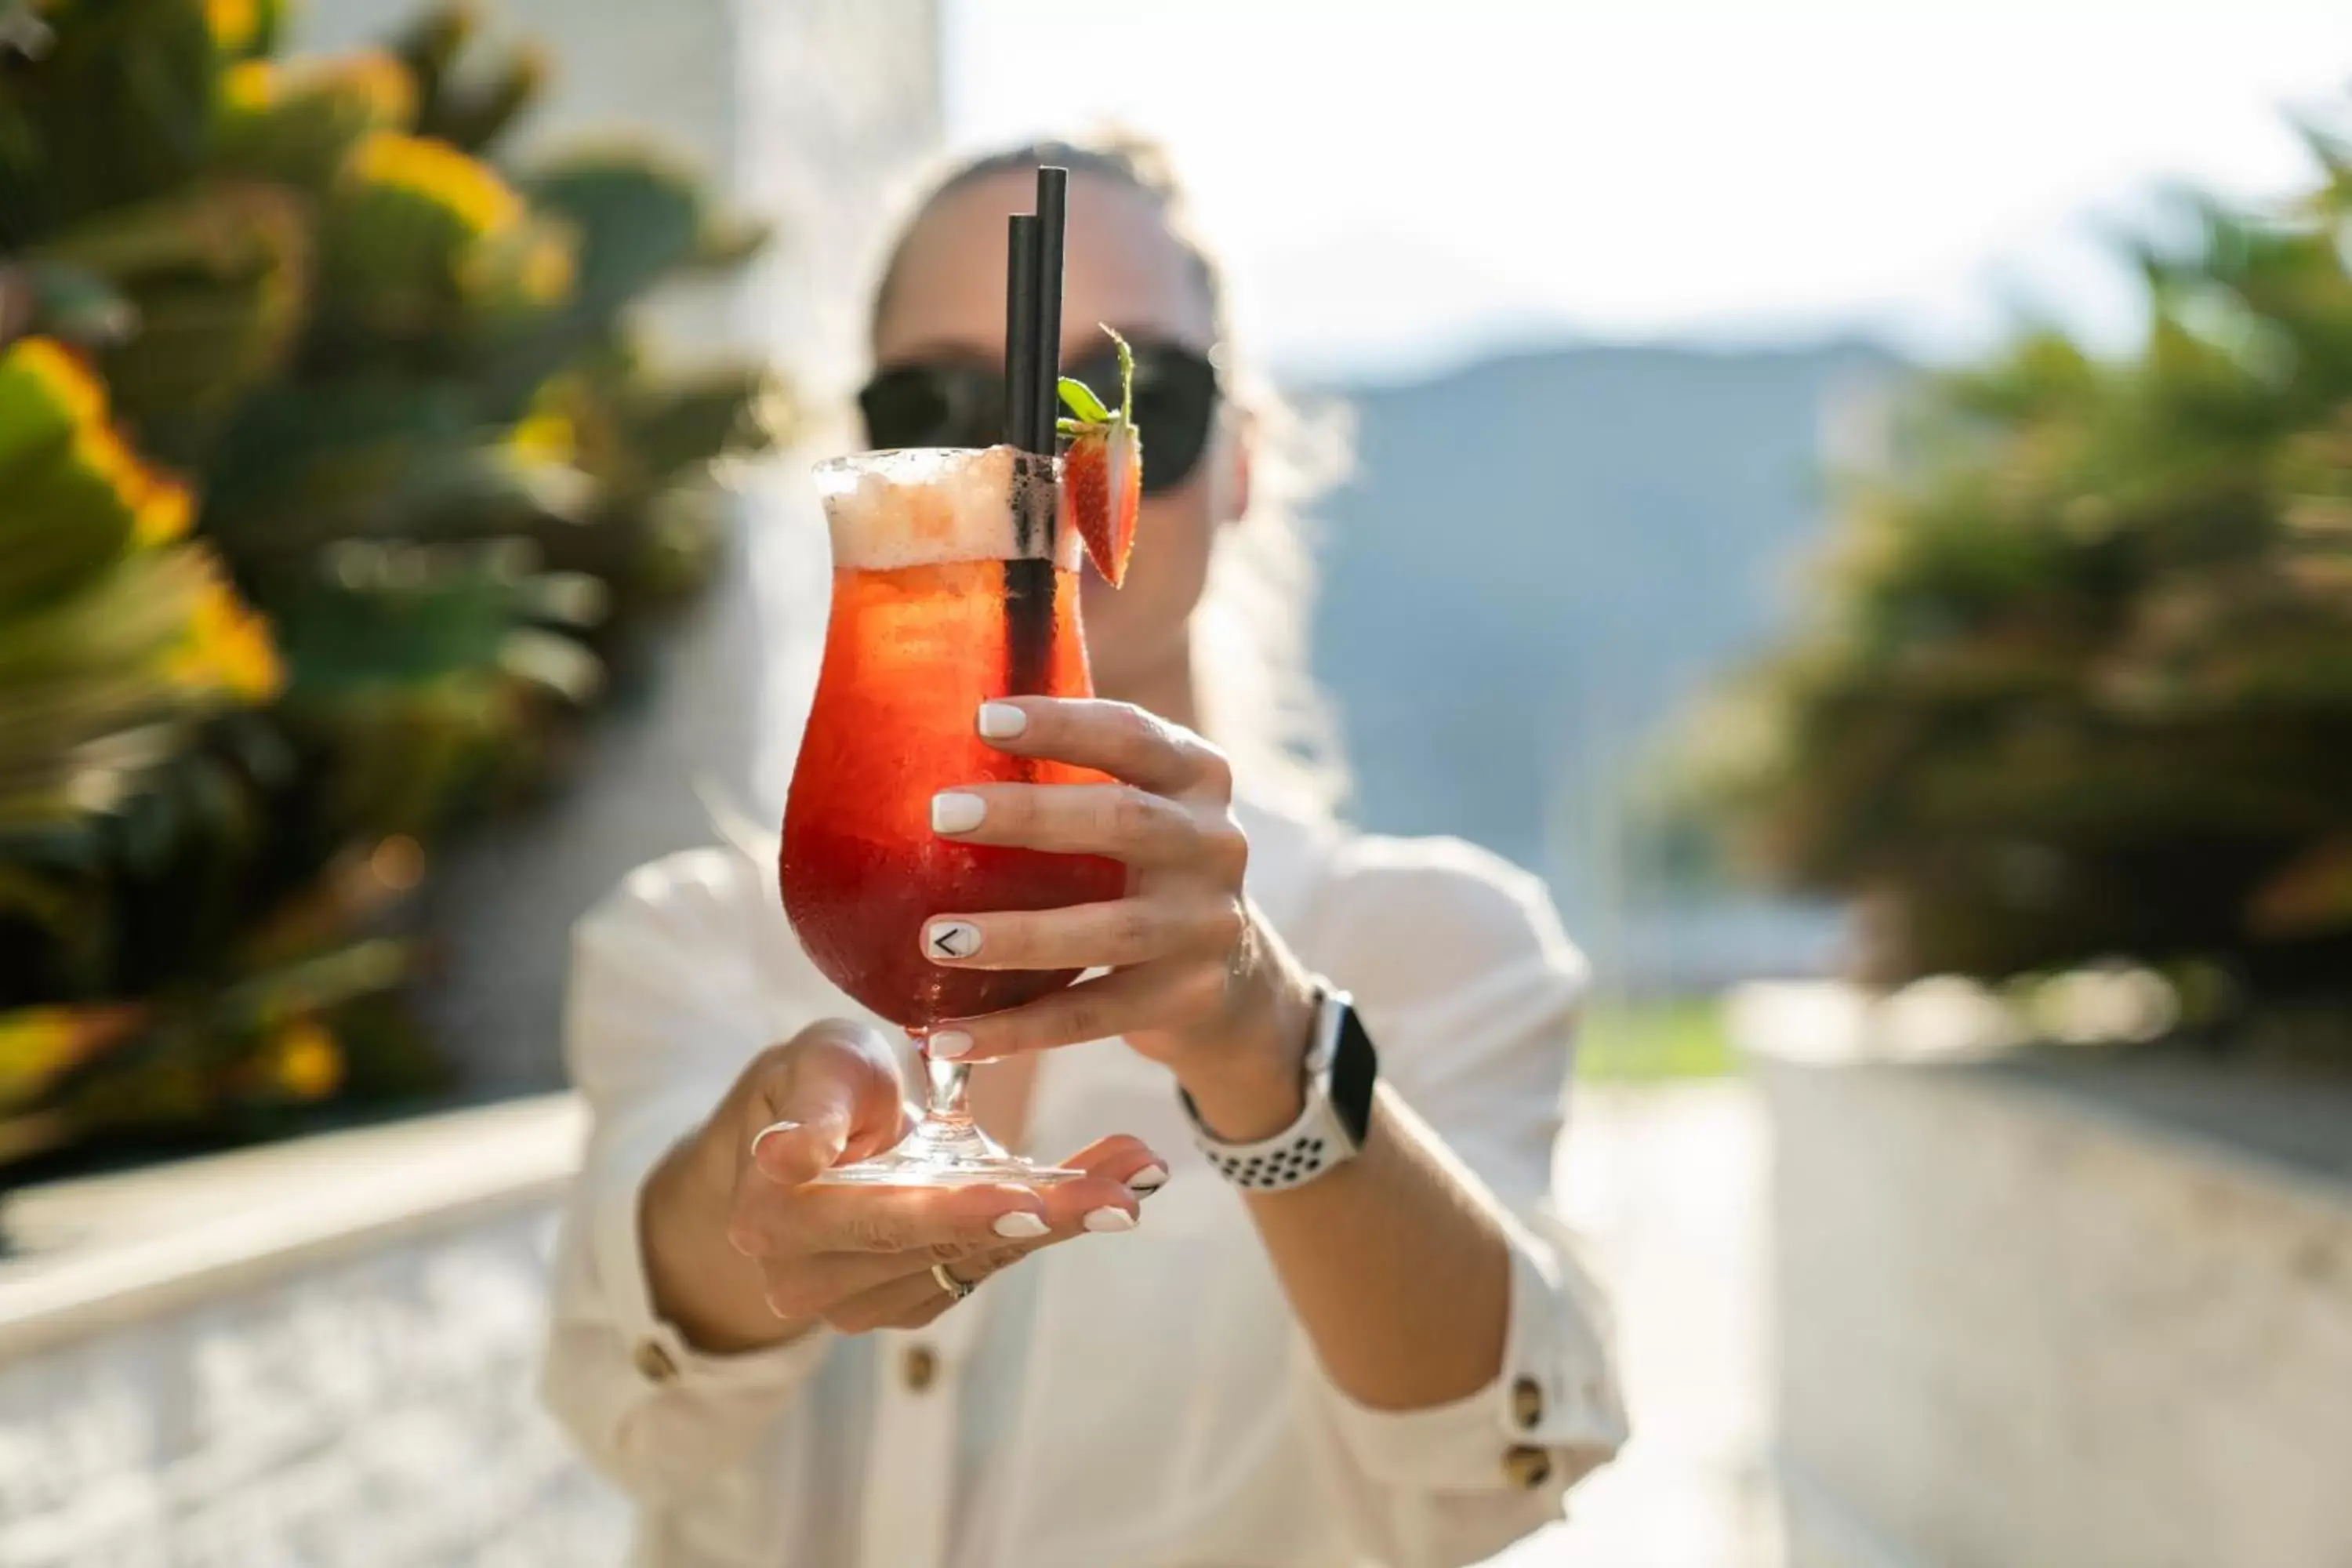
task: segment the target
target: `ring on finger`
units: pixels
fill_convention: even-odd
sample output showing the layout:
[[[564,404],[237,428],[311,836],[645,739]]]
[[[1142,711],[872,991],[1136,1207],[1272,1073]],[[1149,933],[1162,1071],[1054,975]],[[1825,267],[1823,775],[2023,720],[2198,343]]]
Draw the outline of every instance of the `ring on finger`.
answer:
[[[938,1263],[931,1266],[929,1271],[935,1280],[948,1295],[950,1304],[961,1301],[978,1289],[978,1282],[962,1280],[951,1273],[945,1263]]]

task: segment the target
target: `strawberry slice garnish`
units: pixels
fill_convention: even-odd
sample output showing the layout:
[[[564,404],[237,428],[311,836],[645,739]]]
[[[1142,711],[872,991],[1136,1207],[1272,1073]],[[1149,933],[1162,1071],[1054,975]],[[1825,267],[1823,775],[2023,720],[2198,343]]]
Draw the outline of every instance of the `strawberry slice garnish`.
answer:
[[[1132,547],[1140,497],[1141,460],[1139,433],[1132,419],[1133,355],[1121,335],[1105,327],[1116,345],[1120,379],[1121,403],[1114,412],[1084,382],[1066,376],[1059,379],[1059,395],[1073,416],[1058,420],[1058,430],[1071,441],[1065,454],[1061,490],[1062,522],[1076,528],[1097,571],[1114,588],[1121,584]]]

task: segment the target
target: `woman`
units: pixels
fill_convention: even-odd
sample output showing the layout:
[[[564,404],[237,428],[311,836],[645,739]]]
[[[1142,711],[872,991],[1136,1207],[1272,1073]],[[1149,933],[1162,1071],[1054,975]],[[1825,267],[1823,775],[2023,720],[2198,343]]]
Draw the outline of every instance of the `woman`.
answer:
[[[808,965],[783,921],[768,866],[727,850],[695,851],[640,869],[579,928],[568,1047],[596,1130],[565,1228],[547,1396],[590,1456],[639,1501],[643,1563],[912,1568],[1472,1563],[1558,1516],[1567,1486],[1614,1452],[1624,1429],[1591,1293],[1547,1205],[1580,964],[1534,880],[1458,842],[1381,840],[1342,830],[1263,742],[1275,691],[1264,614],[1217,620],[1280,524],[1251,514],[1253,424],[1218,385],[1228,339],[1219,278],[1155,158],[1137,148],[1046,145],[971,163],[938,186],[902,234],[874,302],[875,378],[862,401],[875,445],[968,445],[1003,343],[1003,216],[1025,207],[1040,160],[1070,166],[1065,361],[1098,358],[1105,322],[1138,344],[1147,496],[1126,585],[1087,582],[1084,612],[1099,701],[992,703],[974,722],[1005,750],[1095,765],[1124,782],[1116,793],[997,784],[940,796],[933,828],[977,841],[1110,855],[1130,864],[1129,897],[1116,905],[1020,916],[961,910],[958,963],[1112,973],[934,1041],[971,1059],[979,1117],[1005,1144],[1070,1157],[1088,1176],[1059,1186],[912,1192],[803,1184],[826,1166],[887,1148],[902,1127],[900,1069],[888,1041]],[[1229,674],[1215,663],[1256,633],[1261,650]]]

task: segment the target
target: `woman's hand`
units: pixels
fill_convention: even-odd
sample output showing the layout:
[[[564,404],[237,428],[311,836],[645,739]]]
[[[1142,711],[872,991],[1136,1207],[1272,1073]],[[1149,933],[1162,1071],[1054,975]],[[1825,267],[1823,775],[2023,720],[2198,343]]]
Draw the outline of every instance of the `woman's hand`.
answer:
[[[1117,781],[1099,784],[980,784],[933,797],[933,828],[958,840],[1110,857],[1131,868],[1127,896],[1116,900],[1050,910],[941,913],[925,925],[923,949],[932,962],[953,967],[1031,970],[1108,968],[1112,973],[1015,1009],[968,1020],[929,1037],[933,1055],[978,1059],[1121,1035],[1138,1051],[1170,1067],[1221,1133],[1241,1140],[1271,1134],[1297,1113],[1300,1062],[1315,1005],[1314,984],[1243,892],[1249,846],[1232,812],[1232,773],[1223,754],[1199,737],[1128,703],[1024,697],[983,705],[976,720],[981,737],[1011,754],[1055,759],[1097,770]]]
[[[829,1166],[887,1151],[906,1128],[899,1074],[888,1043],[861,1025],[828,1019],[755,1058],[705,1126],[677,1148],[647,1184],[639,1218],[657,1310],[701,1347],[723,1352],[772,1342],[820,1321],[846,1333],[928,1324],[954,1300],[929,1271],[936,1265],[970,1285],[1039,1249],[1086,1232],[1129,1230],[1137,1222],[1139,1197],[1166,1179],[1166,1165],[1133,1137],[1104,1138],[1067,1162],[1089,1175],[1034,1190],[1014,1185],[923,1188],[808,1184]]]

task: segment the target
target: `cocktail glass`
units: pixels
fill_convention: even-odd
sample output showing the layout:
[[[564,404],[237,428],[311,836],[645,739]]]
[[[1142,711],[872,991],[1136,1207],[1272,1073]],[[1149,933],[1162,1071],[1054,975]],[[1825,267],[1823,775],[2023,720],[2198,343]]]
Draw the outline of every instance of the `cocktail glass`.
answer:
[[[926,921],[941,913],[1045,909],[1117,899],[1125,889],[1125,867],[1105,858],[962,842],[935,834],[929,816],[934,794],[973,783],[1098,783],[1103,775],[1066,763],[1014,757],[981,741],[974,721],[982,702],[1012,695],[1091,696],[1080,625],[1076,531],[1056,529],[1055,459],[1003,447],[882,451],[834,459],[816,469],[835,555],[831,608],[821,674],[791,784],[778,868],[785,910],[809,956],[836,986],[915,1038],[928,1078],[927,1107],[912,1132],[886,1154],[829,1171],[824,1181],[921,1185],[1064,1180],[1076,1173],[1034,1165],[997,1146],[971,1119],[964,1064],[931,1058],[925,1041],[941,1024],[1016,1006],[1071,984],[1079,972],[983,971],[942,966],[922,949]]]

